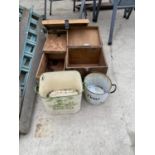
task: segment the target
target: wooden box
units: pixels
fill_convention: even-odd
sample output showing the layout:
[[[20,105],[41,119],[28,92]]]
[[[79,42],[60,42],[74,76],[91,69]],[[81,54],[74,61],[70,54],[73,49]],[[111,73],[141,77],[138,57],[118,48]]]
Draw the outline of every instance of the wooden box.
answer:
[[[83,77],[92,72],[101,72],[106,74],[108,69],[107,65],[103,51],[102,47],[102,43],[100,35],[98,26],[90,26],[88,27],[78,27],[68,30],[67,37],[67,43],[68,47],[66,59],[66,69],[69,70],[77,70],[81,73],[82,77]]]
[[[102,48],[72,48],[68,48],[68,50],[66,58],[66,69],[69,70],[78,70],[80,72],[82,77],[83,77],[92,72],[101,72],[106,74],[108,69],[106,61],[103,53]]]
[[[94,72],[101,72],[106,74],[108,69],[104,54],[102,47],[102,41],[100,36],[99,27],[97,26],[87,26],[89,22],[90,21],[84,20],[69,20],[69,29],[65,31],[64,27],[65,21],[63,20],[46,20],[42,22],[45,27],[46,27],[48,31],[48,35],[43,49],[44,53],[41,59],[38,69],[36,77],[38,79],[42,73],[50,71],[67,70],[76,70],[80,72],[82,76],[83,77],[89,73]]]
[[[65,68],[65,61],[67,46],[67,32],[64,30],[60,30],[61,29],[57,30],[48,30],[48,34],[44,45],[43,50],[44,54],[43,54],[37,71],[36,78],[39,79],[40,75],[45,72],[57,71],[64,70]]]
[[[41,58],[40,62],[36,75],[36,79],[39,79],[41,74],[47,72],[58,71],[65,70],[65,54],[64,57],[63,54],[61,58],[59,54],[57,58],[56,55],[54,56],[50,54],[45,54],[44,52]]]

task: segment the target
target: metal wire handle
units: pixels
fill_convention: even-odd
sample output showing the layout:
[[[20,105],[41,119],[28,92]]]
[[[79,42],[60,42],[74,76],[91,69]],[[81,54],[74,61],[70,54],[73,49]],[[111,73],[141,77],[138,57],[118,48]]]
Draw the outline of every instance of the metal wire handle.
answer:
[[[110,93],[114,93],[116,91],[117,87],[117,85],[116,84],[112,84],[112,87],[114,87],[114,91],[113,89]]]

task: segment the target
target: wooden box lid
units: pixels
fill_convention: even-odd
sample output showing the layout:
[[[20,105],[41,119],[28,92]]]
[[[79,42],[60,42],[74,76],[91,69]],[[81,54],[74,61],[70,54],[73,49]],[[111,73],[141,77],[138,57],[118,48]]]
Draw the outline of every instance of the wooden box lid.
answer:
[[[42,23],[47,29],[51,28],[64,27],[65,21],[66,20],[60,19],[52,19],[54,20],[49,19],[47,20],[43,20]],[[69,26],[87,26],[89,24],[89,20],[87,19],[69,19],[68,22],[69,22]]]
[[[72,28],[68,30],[68,46],[71,47],[90,47],[88,48],[97,47],[102,47],[102,42],[99,30],[99,27],[97,26],[90,26],[86,27],[80,27]]]

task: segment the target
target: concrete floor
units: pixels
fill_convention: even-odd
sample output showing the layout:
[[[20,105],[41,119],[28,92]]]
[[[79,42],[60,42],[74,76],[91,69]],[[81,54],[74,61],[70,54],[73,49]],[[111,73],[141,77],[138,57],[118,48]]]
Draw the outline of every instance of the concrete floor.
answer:
[[[20,155],[134,155],[134,135],[135,131],[134,124],[134,95],[135,87],[134,83],[135,79],[134,53],[135,45],[135,16],[133,11],[129,20],[122,19],[123,11],[119,10],[117,16],[113,41],[113,45],[108,47],[107,43],[111,16],[112,11],[105,11],[100,13],[97,25],[99,25],[103,42],[104,53],[105,53],[109,68],[108,73],[113,82],[117,84],[118,88],[114,94],[110,95],[105,104],[94,106],[87,104],[83,98],[81,111],[72,115],[59,115],[55,116],[47,114],[43,106],[39,97],[37,98],[30,133],[24,136],[20,136]],[[74,13],[72,11],[72,0],[67,0],[59,2],[53,2],[53,16],[48,18],[78,18],[79,14],[78,12]],[[20,0],[20,4],[28,8],[34,4],[34,11],[40,14],[43,14],[43,0]],[[92,16],[92,12],[88,12],[88,17],[91,22]]]

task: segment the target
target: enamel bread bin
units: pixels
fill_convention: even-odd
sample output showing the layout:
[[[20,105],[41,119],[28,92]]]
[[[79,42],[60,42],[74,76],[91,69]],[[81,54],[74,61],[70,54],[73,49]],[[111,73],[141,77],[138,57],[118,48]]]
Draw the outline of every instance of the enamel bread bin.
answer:
[[[74,113],[80,110],[81,104],[82,91],[83,91],[82,85],[82,81],[80,73],[77,71],[59,71],[55,72],[49,72],[43,73],[40,77],[39,82],[39,86],[38,91],[44,105],[47,111],[52,114],[63,114]]]

